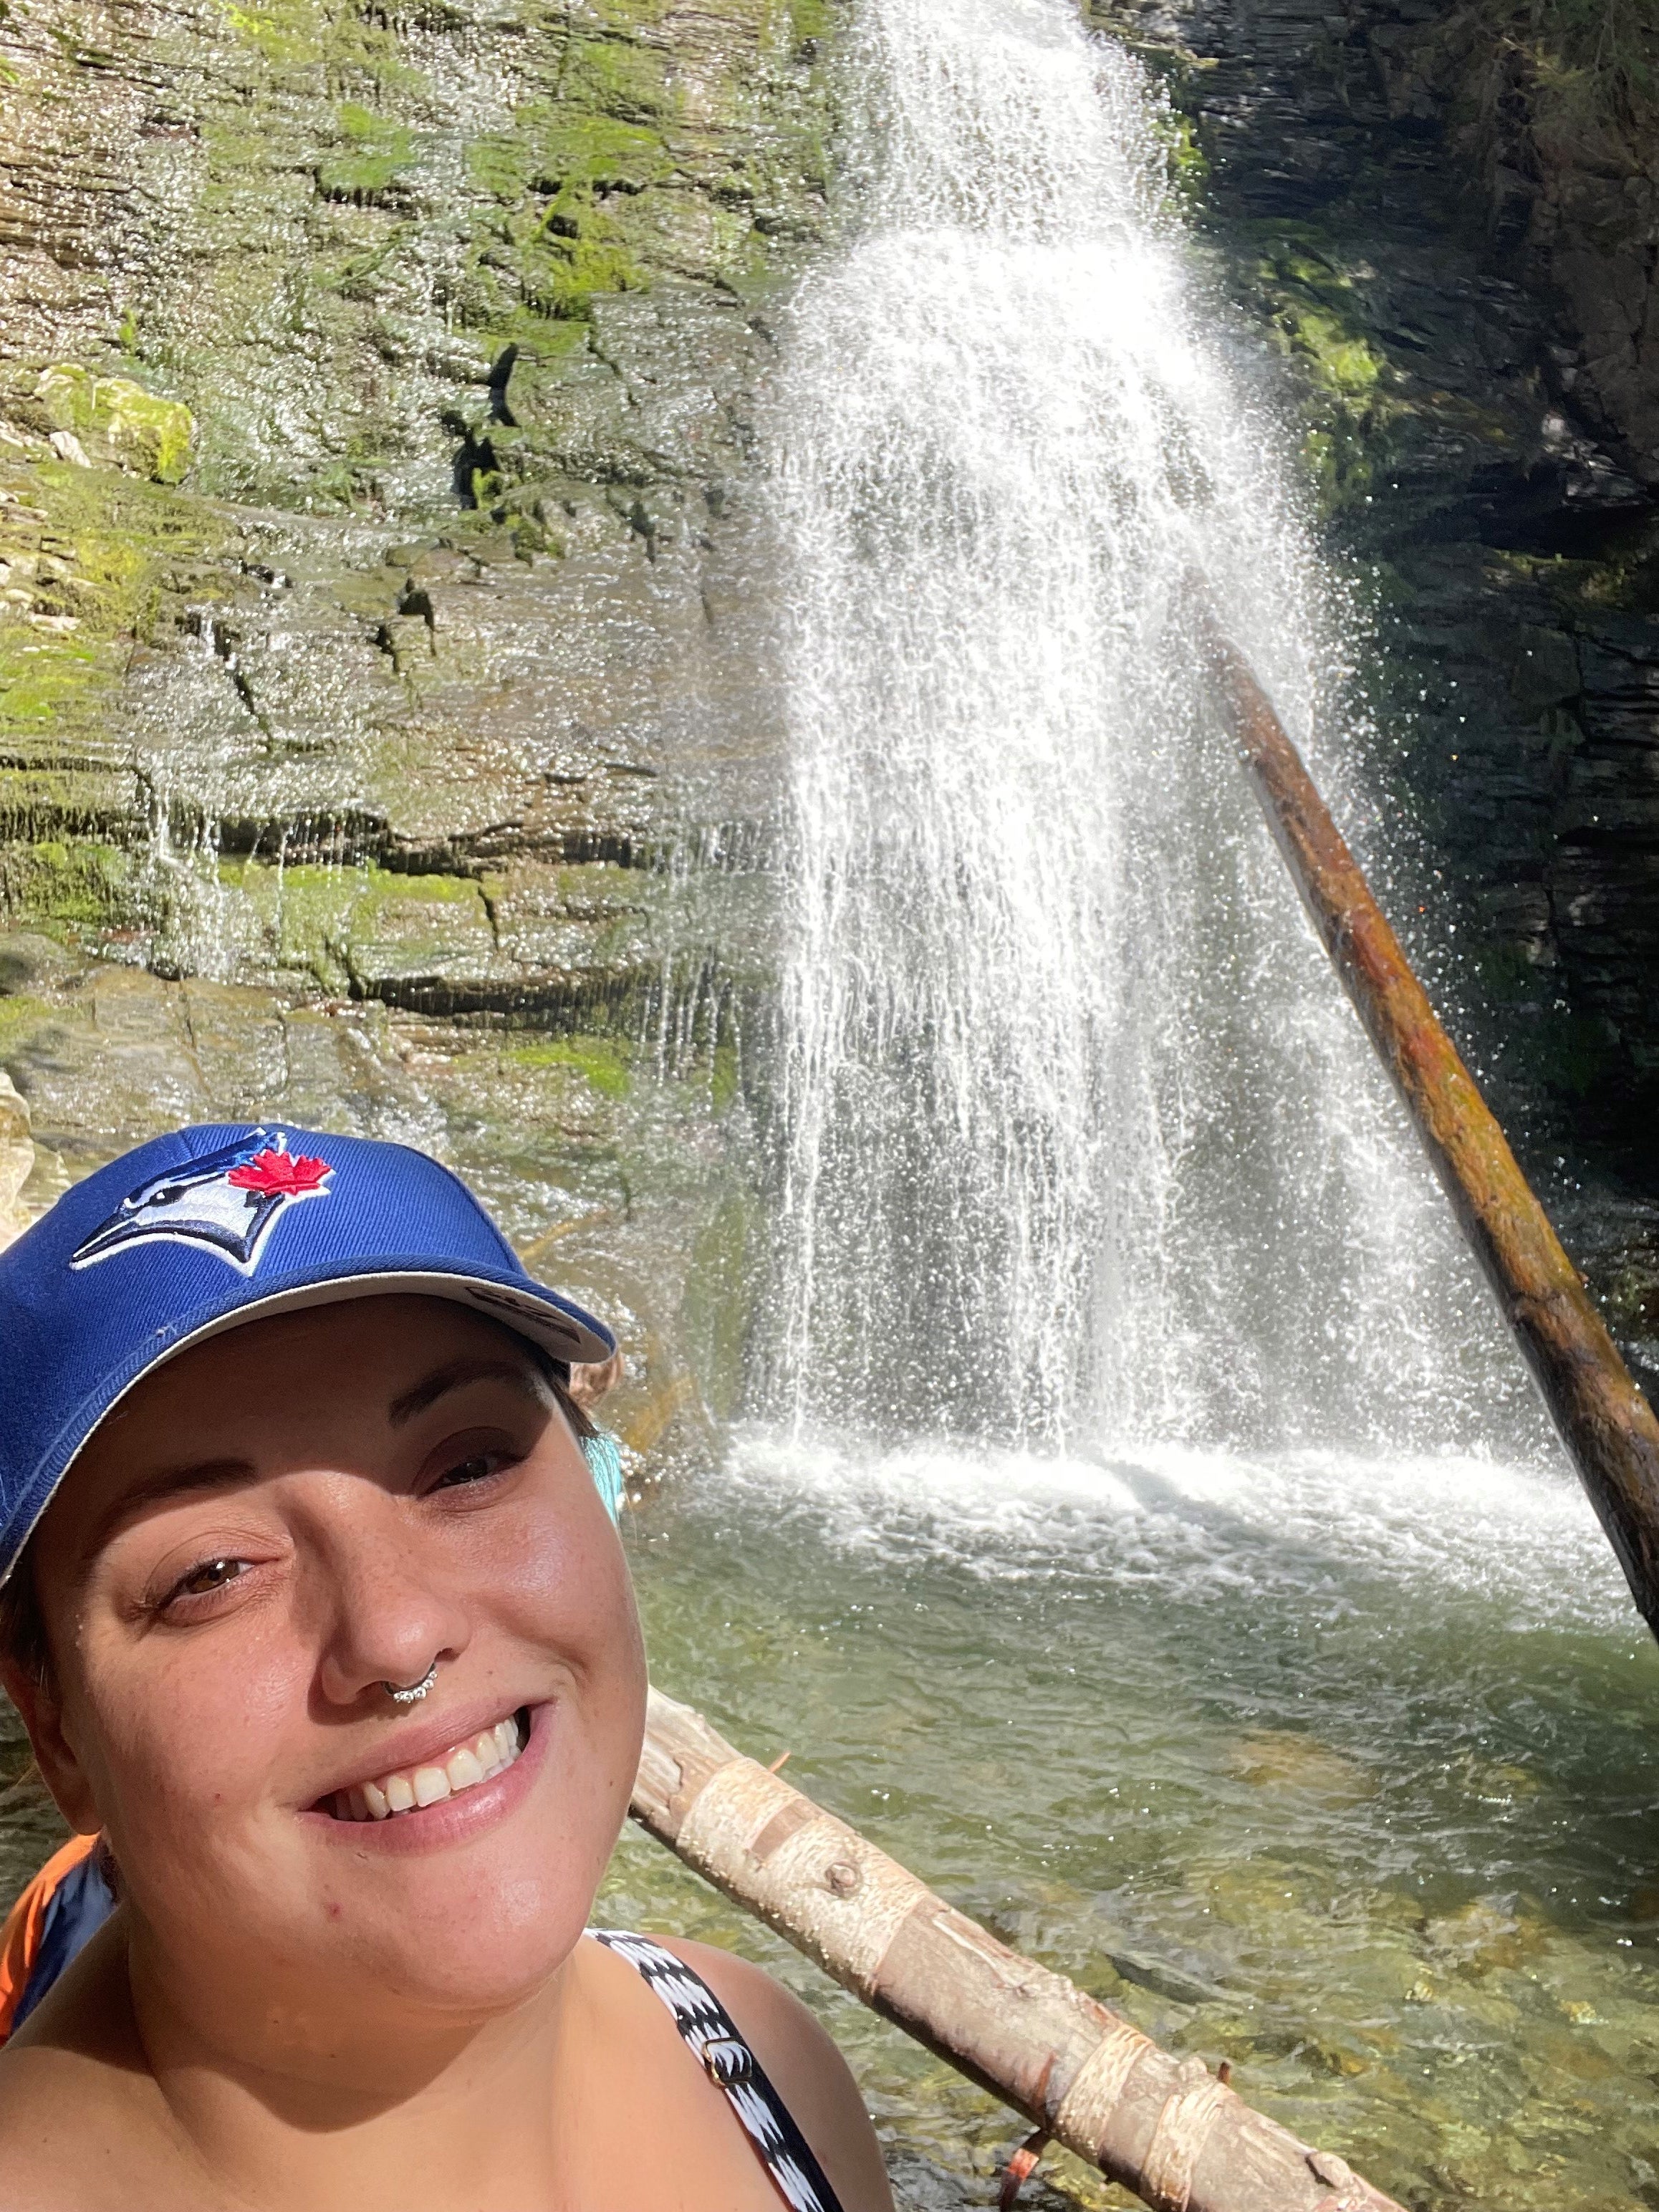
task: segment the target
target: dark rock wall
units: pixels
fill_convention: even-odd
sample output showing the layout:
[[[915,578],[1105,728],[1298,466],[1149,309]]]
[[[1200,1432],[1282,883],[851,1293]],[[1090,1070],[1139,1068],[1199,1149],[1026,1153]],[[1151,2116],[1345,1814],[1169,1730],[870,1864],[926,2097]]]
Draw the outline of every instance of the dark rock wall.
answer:
[[[1555,337],[1547,356],[1557,386],[1634,476],[1659,485],[1659,112],[1651,108],[1659,32],[1645,9],[1607,5],[1593,48],[1576,55],[1549,33],[1549,9],[1533,10],[1533,32],[1472,6],[1421,14],[1406,7],[1380,16],[1367,31],[1392,118],[1443,134],[1480,200],[1493,251],[1554,306]],[[1638,91],[1609,64],[1608,52],[1624,40],[1638,46],[1628,64],[1644,82]]]
[[[1167,82],[1220,281],[1283,351],[1301,390],[1326,532],[1370,630],[1365,681],[1374,726],[1367,769],[1382,818],[1354,825],[1396,915],[1536,1174],[1608,1158],[1644,1188],[1659,1173],[1647,1135],[1659,1089],[1659,996],[1650,981],[1659,933],[1659,537],[1636,410],[1618,422],[1571,306],[1525,235],[1493,220],[1493,185],[1462,109],[1466,81],[1435,40],[1449,11],[1417,0],[1153,0],[1095,9],[1096,20],[1126,33]]]

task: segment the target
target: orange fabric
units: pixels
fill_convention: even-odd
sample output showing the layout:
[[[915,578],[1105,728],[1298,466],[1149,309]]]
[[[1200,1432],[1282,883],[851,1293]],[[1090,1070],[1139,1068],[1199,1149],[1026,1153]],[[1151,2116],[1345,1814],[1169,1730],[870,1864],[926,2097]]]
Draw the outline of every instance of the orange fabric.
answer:
[[[77,1835],[52,1856],[21,1893],[0,1931],[0,2044],[9,2035],[14,2013],[22,1996],[38,1954],[47,1908],[60,1883],[92,1853],[97,1841],[96,1835]]]

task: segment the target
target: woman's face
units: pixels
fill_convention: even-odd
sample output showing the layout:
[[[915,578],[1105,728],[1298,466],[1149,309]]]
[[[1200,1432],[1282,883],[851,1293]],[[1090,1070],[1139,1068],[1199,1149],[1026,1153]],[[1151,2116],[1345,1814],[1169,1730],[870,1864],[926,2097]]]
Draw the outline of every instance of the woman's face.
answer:
[[[250,1324],[193,1348],[147,1377],[96,1431],[40,1526],[34,1565],[56,1679],[29,1715],[48,1783],[77,1826],[106,1830],[153,1972],[191,2010],[250,2022],[322,2060],[349,2021],[412,2021],[415,2009],[468,2021],[507,2009],[540,1986],[574,1947],[625,1812],[641,1746],[646,1671],[623,1554],[575,1442],[530,1352],[511,1333],[450,1303],[418,1296],[371,1297]],[[382,1686],[416,1682],[438,1660],[429,1695],[401,1709]]]

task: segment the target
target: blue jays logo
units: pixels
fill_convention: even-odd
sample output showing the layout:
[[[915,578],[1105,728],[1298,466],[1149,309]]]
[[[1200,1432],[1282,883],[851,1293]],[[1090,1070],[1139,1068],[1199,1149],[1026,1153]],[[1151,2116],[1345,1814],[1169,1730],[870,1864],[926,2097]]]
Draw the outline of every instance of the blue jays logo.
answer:
[[[232,1146],[180,1164],[138,1185],[76,1250],[69,1264],[76,1269],[95,1263],[134,1243],[163,1241],[199,1245],[215,1252],[245,1274],[254,1272],[261,1249],[279,1216],[289,1206],[305,1199],[325,1196],[335,1170],[322,1159],[289,1153],[285,1132],[259,1128]]]

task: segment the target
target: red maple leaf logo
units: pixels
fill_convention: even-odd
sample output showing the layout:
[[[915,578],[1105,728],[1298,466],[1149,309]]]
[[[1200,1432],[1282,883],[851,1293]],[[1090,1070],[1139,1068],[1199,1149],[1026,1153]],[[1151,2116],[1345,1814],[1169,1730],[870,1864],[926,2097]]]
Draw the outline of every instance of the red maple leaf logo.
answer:
[[[334,1170],[320,1158],[293,1155],[268,1149],[258,1153],[251,1162],[230,1169],[226,1180],[231,1186],[271,1195],[300,1195],[317,1190]]]

